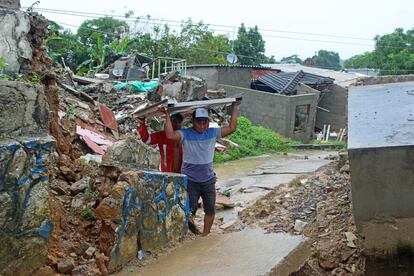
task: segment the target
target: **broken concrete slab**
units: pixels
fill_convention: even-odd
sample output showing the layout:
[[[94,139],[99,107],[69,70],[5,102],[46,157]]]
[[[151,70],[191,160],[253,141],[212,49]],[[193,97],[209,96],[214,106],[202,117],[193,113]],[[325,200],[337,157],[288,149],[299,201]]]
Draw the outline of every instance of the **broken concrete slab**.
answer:
[[[138,270],[140,274],[145,275],[263,275],[267,274],[274,275],[288,275],[298,269],[310,255],[310,242],[303,236],[295,236],[283,233],[271,234],[266,234],[260,229],[250,229],[248,230],[221,235],[212,235],[202,238],[201,237],[185,244],[181,247],[177,249],[170,255],[161,257],[155,262]],[[118,275],[129,275],[127,271],[123,271]]]

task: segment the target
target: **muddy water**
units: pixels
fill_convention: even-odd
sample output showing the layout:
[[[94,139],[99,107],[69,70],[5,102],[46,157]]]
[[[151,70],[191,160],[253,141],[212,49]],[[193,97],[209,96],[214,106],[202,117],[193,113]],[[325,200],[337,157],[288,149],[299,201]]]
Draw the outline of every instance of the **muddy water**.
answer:
[[[270,155],[263,155],[256,157],[245,158],[240,160],[231,161],[216,165],[214,165],[214,171],[216,172],[217,176],[220,180],[225,181],[231,178],[243,176],[247,176],[248,173],[258,166],[259,166],[270,160],[275,159],[280,159],[282,155],[278,154],[274,154]]]
[[[218,179],[218,183],[222,192],[230,195],[230,199],[237,205],[232,209],[228,209],[218,212],[223,218],[225,222],[237,219],[237,213],[256,200],[257,198],[266,194],[276,186],[286,183],[303,174],[312,173],[320,167],[332,161],[325,158],[331,155],[337,155],[336,151],[297,151],[299,152],[284,154],[274,154],[257,157],[238,160],[216,165],[215,169]]]

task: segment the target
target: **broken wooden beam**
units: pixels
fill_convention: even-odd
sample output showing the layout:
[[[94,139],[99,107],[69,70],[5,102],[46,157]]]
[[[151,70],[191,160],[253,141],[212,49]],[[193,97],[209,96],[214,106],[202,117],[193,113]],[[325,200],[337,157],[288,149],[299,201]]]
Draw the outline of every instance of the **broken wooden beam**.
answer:
[[[79,98],[82,98],[91,103],[94,105],[96,105],[96,103],[94,99],[91,96],[84,92],[76,90],[76,89],[70,86],[65,84],[58,80],[58,84],[63,87],[63,88],[69,92],[70,92],[74,95]]]

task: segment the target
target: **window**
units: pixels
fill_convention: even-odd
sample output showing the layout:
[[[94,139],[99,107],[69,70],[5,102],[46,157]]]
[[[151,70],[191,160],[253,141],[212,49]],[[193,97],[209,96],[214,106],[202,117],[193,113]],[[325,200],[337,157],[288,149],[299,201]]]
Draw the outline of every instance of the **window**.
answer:
[[[310,109],[310,105],[308,104],[306,105],[300,105],[296,106],[295,117],[295,119],[294,132],[305,131],[308,121]]]

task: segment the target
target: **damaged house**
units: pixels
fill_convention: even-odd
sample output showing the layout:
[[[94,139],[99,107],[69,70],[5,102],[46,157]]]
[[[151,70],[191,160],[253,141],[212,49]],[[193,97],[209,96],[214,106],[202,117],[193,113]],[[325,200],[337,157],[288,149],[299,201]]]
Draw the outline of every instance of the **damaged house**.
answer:
[[[346,129],[348,122],[347,112],[348,108],[348,90],[349,86],[359,83],[362,79],[367,77],[367,75],[362,73],[337,71],[328,69],[305,66],[300,64],[263,64],[263,66],[267,66],[288,73],[295,73],[299,71],[328,78],[335,80],[324,87],[313,87],[321,92],[320,97],[318,100],[318,107],[316,116],[315,127],[318,130],[322,130],[324,126],[330,125],[330,130],[337,132],[341,129]]]
[[[206,80],[209,89],[224,89],[229,97],[242,96],[246,104],[240,107],[240,112],[254,123],[267,127],[285,136],[306,142],[312,139],[314,130],[322,130],[326,126],[330,126],[331,131],[336,132],[347,128],[347,92],[348,86],[356,82],[362,75],[339,72],[325,69],[313,68],[295,64],[266,64],[262,66],[225,65],[188,65],[188,70],[191,74]]]

